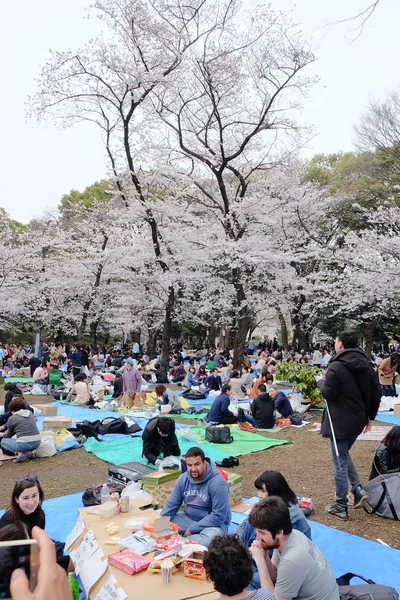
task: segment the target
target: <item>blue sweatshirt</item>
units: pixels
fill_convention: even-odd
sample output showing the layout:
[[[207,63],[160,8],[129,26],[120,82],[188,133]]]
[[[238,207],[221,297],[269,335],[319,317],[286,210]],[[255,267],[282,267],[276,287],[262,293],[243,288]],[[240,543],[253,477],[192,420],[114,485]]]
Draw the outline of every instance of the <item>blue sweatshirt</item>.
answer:
[[[286,418],[293,414],[293,410],[288,397],[281,391],[280,390],[274,400],[275,402],[275,406],[283,418]]]
[[[229,499],[229,488],[228,484],[216,468],[214,464],[207,462],[207,469],[205,474],[201,481],[195,482],[188,472],[183,473],[177,480],[174,486],[170,497],[167,503],[161,511],[161,516],[169,516],[174,519],[183,501],[185,505],[184,514],[193,521],[189,529],[191,534],[199,534],[204,528],[211,527],[220,527],[226,534],[231,520],[231,513]]]
[[[215,398],[212,405],[208,415],[208,421],[212,423],[221,423],[224,417],[231,417],[235,415],[229,410],[230,400],[229,396],[225,393],[221,393],[220,395]]]

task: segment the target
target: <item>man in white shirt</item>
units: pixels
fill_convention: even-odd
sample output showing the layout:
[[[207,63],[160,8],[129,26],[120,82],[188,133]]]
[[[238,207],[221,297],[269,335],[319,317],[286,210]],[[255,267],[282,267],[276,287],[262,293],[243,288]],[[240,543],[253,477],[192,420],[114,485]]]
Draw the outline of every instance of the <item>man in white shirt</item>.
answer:
[[[327,559],[315,544],[299,531],[293,530],[288,507],[282,499],[275,496],[270,496],[253,507],[249,517],[249,522],[256,530],[257,536],[250,549],[260,576],[261,587],[269,590],[274,593],[276,600],[339,600],[339,593],[334,573]],[[267,554],[270,549],[274,550],[271,560]]]
[[[138,342],[134,342],[132,348],[132,352],[135,359],[138,360],[140,351],[140,347]]]

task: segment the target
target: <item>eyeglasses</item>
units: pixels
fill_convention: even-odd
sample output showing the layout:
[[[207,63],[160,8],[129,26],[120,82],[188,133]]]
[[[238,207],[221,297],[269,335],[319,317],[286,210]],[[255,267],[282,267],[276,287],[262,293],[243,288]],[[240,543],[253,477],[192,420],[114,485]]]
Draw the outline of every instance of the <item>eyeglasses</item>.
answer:
[[[23,478],[18,479],[16,482],[17,485],[21,485],[26,481],[33,482],[37,482],[38,479],[36,475],[30,475]]]

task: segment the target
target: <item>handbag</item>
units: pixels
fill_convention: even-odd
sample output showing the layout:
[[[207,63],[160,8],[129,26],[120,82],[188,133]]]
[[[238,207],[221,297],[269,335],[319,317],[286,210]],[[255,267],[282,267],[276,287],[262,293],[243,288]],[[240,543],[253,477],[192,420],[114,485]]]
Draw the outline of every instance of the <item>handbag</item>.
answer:
[[[234,442],[231,432],[230,427],[226,426],[226,425],[222,427],[218,426],[210,425],[206,428],[205,440],[212,443],[223,444],[228,444]]]
[[[373,581],[352,573],[347,573],[336,580],[339,587],[340,600],[398,600],[399,596],[397,592],[393,587],[379,584],[377,584]],[[350,585],[350,581],[354,576],[366,582],[366,584],[354,585]]]

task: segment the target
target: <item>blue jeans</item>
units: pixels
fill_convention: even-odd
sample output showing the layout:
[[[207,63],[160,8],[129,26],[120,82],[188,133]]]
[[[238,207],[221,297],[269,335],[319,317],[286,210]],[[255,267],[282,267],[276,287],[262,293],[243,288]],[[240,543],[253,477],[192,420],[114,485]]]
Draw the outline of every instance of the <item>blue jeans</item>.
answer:
[[[218,535],[222,535],[226,533],[225,529],[218,527],[206,527],[198,534],[194,534],[190,536],[190,539],[201,545],[208,547],[213,537]],[[183,512],[179,512],[176,516],[170,520],[174,523],[181,527],[183,534],[194,522]]]
[[[2,449],[6,451],[5,454],[17,454],[17,452],[24,453],[30,452],[36,449],[40,446],[41,440],[29,442],[19,442],[14,438],[2,438],[1,445]]]
[[[339,456],[338,458],[336,455],[333,439],[331,438],[331,445],[332,455],[335,472],[334,476],[336,489],[336,503],[343,507],[347,507],[347,503],[348,481],[350,481],[352,492],[361,484],[360,479],[349,453],[350,450],[357,438],[349,439],[337,439],[337,444]]]

